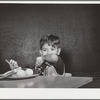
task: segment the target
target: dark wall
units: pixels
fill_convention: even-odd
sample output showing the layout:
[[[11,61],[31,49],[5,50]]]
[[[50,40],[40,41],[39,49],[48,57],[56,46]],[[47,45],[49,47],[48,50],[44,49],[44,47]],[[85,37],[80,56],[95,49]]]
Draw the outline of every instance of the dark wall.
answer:
[[[61,44],[62,48],[61,56],[65,63],[66,67],[66,72],[98,72],[100,69],[100,60],[99,62],[100,56],[100,45],[99,47],[100,40],[100,36],[99,34],[100,30],[99,26],[100,20],[100,12],[99,14],[100,5],[49,5],[16,5],[12,5],[4,4],[6,5],[1,4],[0,7],[0,73],[4,73],[5,71],[9,70],[9,66],[8,65],[5,61],[5,59],[9,59],[7,60],[13,59],[18,61],[19,65],[23,67],[30,66],[30,67],[34,65],[36,57],[39,56],[38,50],[39,50],[39,38],[45,34],[54,34],[59,36],[61,40]]]

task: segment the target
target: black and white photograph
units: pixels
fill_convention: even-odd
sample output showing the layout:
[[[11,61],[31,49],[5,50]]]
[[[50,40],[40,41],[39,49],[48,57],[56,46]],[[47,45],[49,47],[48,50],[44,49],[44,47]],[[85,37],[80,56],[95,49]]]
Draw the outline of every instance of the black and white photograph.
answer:
[[[44,88],[48,89],[52,88],[53,89],[100,89],[100,4],[0,4],[0,88],[4,89],[7,88],[19,88],[44,89]]]

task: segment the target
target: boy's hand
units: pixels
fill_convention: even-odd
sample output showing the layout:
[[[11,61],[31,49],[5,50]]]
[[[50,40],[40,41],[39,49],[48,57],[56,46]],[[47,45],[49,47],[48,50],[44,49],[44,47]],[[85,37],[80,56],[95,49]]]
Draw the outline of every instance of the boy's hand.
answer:
[[[37,57],[36,60],[36,64],[35,65],[36,67],[41,66],[44,61],[42,57]]]
[[[11,59],[10,61],[6,60],[6,61],[9,65],[11,69],[13,69],[19,67],[17,62]]]

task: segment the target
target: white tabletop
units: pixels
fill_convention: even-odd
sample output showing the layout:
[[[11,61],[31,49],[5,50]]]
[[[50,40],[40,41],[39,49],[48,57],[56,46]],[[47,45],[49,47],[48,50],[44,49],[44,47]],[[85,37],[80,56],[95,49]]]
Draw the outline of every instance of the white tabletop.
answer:
[[[26,79],[18,80],[12,80],[11,79],[9,80],[4,79],[6,80],[0,80],[0,88],[75,88],[80,87],[92,81],[94,79],[91,77],[72,77],[58,76],[38,76],[38,77]]]

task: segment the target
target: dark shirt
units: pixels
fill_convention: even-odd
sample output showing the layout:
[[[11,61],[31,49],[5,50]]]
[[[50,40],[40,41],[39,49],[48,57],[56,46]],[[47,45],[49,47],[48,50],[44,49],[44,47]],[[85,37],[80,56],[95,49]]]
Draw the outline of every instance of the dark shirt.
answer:
[[[58,56],[58,60],[57,63],[53,64],[54,68],[55,68],[57,73],[61,75],[63,75],[65,68],[64,62],[62,60],[60,56]]]

